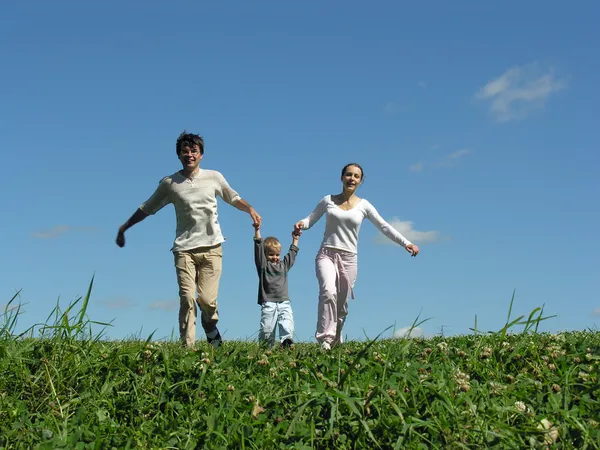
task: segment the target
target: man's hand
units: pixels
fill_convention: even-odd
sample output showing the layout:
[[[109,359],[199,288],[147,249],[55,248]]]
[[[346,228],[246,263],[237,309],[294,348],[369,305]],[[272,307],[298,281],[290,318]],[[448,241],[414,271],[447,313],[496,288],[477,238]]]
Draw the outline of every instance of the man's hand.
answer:
[[[116,243],[121,248],[125,246],[125,236],[122,227],[120,227],[117,234]]]
[[[233,206],[239,210],[246,212],[251,216],[254,225],[260,226],[262,221],[261,217],[254,208],[250,205],[243,199],[239,199]]]
[[[120,247],[125,247],[125,237],[124,235],[126,230],[145,219],[149,215],[142,210],[143,209],[138,208],[135,212],[124,224],[119,227],[119,229],[116,240],[116,244]]]
[[[419,247],[415,244],[410,244],[405,247],[405,248],[410,254],[411,252],[411,256],[415,257],[418,255],[419,251]]]
[[[260,216],[254,208],[251,208],[249,212],[250,215],[253,221],[253,225],[256,227],[260,228],[262,220],[261,216]]]

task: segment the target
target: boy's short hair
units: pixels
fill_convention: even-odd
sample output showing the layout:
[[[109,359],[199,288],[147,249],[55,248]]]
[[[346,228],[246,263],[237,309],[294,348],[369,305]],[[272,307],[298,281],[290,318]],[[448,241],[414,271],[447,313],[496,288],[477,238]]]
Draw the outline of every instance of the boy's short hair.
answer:
[[[264,239],[263,246],[266,248],[272,248],[281,249],[281,243],[274,237],[268,237]]]
[[[204,153],[204,143],[203,139],[200,135],[189,133],[185,129],[179,136],[176,143],[176,152],[178,157],[183,147],[187,146],[191,148],[195,145],[199,145],[200,154],[203,155]]]

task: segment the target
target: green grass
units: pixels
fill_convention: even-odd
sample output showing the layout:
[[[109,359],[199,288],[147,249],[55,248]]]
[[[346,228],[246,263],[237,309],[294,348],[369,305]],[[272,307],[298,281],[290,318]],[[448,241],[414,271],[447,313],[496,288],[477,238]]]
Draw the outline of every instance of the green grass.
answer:
[[[427,449],[432,448],[600,448],[600,388],[599,379],[600,332],[582,331],[553,334],[535,332],[543,318],[541,309],[511,320],[512,300],[506,325],[496,333],[482,333],[475,324],[473,335],[425,339],[377,340],[347,343],[325,354],[314,344],[297,344],[295,350],[265,349],[255,343],[228,341],[217,351],[201,342],[195,351],[185,350],[175,342],[110,341],[92,333],[86,313],[89,294],[63,311],[57,305],[46,322],[18,336],[14,331],[21,311],[14,298],[7,305],[0,328],[0,448],[81,449],[139,448],[236,449],[331,448]]]

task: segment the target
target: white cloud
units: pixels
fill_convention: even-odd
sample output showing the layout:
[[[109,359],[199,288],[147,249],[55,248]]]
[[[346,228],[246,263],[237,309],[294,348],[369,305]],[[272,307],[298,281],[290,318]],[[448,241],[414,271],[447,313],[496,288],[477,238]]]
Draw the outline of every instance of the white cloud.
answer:
[[[394,104],[395,103],[389,102],[384,106],[384,112],[387,113],[391,113],[395,111],[396,109],[396,108]]]
[[[566,88],[566,83],[555,78],[552,70],[542,74],[536,62],[524,66],[511,68],[499,77],[489,82],[477,92],[476,99],[489,102],[492,115],[500,122],[524,118],[534,110],[543,108],[548,97],[552,94]]]
[[[179,301],[173,300],[171,301],[156,301],[148,305],[148,309],[153,310],[161,310],[169,312],[170,311],[174,311],[178,309],[179,305]]]
[[[600,307],[597,307],[599,308],[595,308],[592,312],[592,315],[596,316],[600,316]]]
[[[438,241],[442,238],[441,233],[437,231],[420,231],[413,229],[413,221],[402,221],[397,218],[393,218],[389,223],[394,228],[409,240],[418,244],[421,243],[430,243]],[[395,243],[379,232],[375,238],[375,243],[396,245]]]
[[[467,154],[471,153],[471,150],[467,148],[465,148],[456,151],[448,155],[447,158],[452,160],[460,158],[467,155]]]
[[[436,160],[432,161],[427,165],[434,169],[444,167],[450,167],[454,166],[458,164],[458,160],[474,152],[468,148],[463,148],[441,157]],[[422,172],[425,168],[425,164],[423,161],[419,161],[409,166],[409,170],[412,172]],[[439,146],[437,144],[431,149],[435,149]]]
[[[97,230],[93,227],[84,227],[86,226],[76,227],[68,225],[59,225],[52,228],[44,230],[37,231],[32,233],[32,237],[40,239],[52,239],[57,238],[69,232],[77,231],[84,232],[94,232]]]
[[[450,167],[454,166],[458,164],[458,160],[473,152],[472,150],[467,148],[462,149],[458,150],[449,154],[437,161],[436,167]]]
[[[49,239],[56,238],[63,234],[68,232],[72,228],[67,225],[62,225],[60,226],[56,226],[50,229],[38,231],[33,233],[33,237],[41,239]]]
[[[109,309],[130,309],[138,305],[130,299],[122,297],[112,297],[114,298],[109,298],[96,301],[99,304]]]
[[[418,327],[410,328],[412,327],[404,327],[394,331],[393,338],[397,339],[406,338],[416,338],[423,337],[424,332],[422,328]]]
[[[419,172],[423,170],[424,164],[420,161],[416,163],[409,166],[409,170],[413,172]]]

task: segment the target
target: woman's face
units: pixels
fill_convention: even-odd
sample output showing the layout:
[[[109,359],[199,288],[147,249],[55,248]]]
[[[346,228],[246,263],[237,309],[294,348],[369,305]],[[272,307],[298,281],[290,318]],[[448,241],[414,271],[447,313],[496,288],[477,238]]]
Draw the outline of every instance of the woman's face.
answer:
[[[341,178],[343,184],[343,188],[346,190],[355,191],[360,184],[362,180],[362,172],[360,168],[356,166],[352,165],[347,167],[344,173]]]

